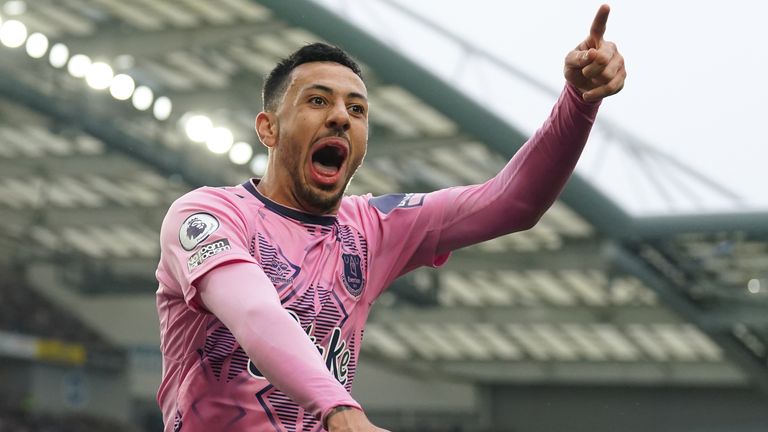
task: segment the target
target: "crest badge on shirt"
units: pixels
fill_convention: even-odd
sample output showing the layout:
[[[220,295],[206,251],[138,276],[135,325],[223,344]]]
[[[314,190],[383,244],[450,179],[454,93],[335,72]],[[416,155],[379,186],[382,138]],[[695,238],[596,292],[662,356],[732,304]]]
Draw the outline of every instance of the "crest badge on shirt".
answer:
[[[185,219],[181,226],[179,233],[179,240],[183,248],[188,251],[191,251],[202,242],[206,240],[210,235],[218,229],[220,225],[218,220],[211,214],[203,212],[199,212],[191,215]]]
[[[342,279],[343,283],[352,296],[358,296],[362,291],[365,285],[365,281],[361,264],[361,256],[354,254],[342,254],[343,268],[343,272]]]

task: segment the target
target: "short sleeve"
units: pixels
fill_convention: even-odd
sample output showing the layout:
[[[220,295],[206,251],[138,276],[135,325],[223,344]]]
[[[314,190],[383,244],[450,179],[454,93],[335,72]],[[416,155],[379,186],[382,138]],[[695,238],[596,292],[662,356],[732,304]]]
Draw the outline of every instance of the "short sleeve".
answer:
[[[170,287],[177,287],[190,307],[199,312],[207,312],[200,301],[195,282],[209,271],[226,263],[239,262],[248,262],[257,263],[249,251],[249,230],[245,212],[237,202],[237,197],[224,189],[206,187],[195,190],[185,195],[172,204],[162,224],[160,237],[161,255],[158,271],[158,280]]]

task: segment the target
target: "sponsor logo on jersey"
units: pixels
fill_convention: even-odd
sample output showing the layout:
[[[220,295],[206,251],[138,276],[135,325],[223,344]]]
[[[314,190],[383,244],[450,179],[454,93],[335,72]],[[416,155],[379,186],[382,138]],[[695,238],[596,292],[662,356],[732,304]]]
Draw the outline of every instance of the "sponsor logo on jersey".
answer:
[[[425,198],[425,194],[419,193],[406,193],[397,206],[399,208],[409,208],[422,206]]]
[[[218,229],[220,225],[218,220],[212,215],[208,213],[201,212],[188,216],[180,227],[179,236],[179,240],[183,248],[188,251],[191,251],[210,236],[214,232]]]
[[[358,296],[362,291],[364,287],[365,281],[363,274],[361,263],[361,258],[359,255],[347,254],[342,254],[343,268],[342,281],[347,290],[354,296]]]
[[[351,357],[351,352],[347,346],[347,342],[342,338],[342,330],[338,327],[334,327],[331,333],[327,348],[318,344],[314,335],[314,323],[312,323],[304,329],[311,341],[316,347],[323,358],[325,365],[335,378],[343,385],[347,383],[349,371],[349,364]],[[263,375],[249,358],[247,369],[250,375],[255,378],[264,379]],[[300,320],[295,312],[288,310],[289,314],[300,324]]]
[[[389,194],[375,197],[370,199],[369,203],[386,215],[396,208],[413,208],[422,206],[424,202],[426,195],[421,193],[411,193],[405,194],[399,193],[397,194]]]
[[[211,258],[220,253],[231,249],[228,239],[222,239],[201,246],[199,250],[188,259],[188,270],[191,271],[204,263],[207,259]]]

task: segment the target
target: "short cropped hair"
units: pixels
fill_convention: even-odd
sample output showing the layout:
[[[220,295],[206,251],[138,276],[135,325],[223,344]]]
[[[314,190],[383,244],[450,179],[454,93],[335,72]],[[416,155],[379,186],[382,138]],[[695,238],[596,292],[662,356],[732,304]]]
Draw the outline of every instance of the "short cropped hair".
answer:
[[[287,88],[288,78],[292,71],[301,64],[313,62],[334,62],[349,68],[362,79],[361,69],[357,63],[344,51],[337,47],[322,43],[312,43],[304,46],[293,53],[288,57],[280,61],[268,75],[263,86],[262,97],[264,110],[273,112],[276,111]]]

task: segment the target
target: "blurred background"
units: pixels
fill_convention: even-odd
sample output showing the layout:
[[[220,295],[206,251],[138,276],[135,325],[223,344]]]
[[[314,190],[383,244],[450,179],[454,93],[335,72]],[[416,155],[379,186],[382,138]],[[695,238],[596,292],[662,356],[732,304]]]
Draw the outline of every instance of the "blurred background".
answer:
[[[266,156],[253,131],[263,77],[278,60],[309,41],[326,41],[346,48],[363,65],[371,102],[371,136],[367,159],[348,193],[415,192],[481,182],[495,174],[545,118],[563,86],[562,59],[586,34],[599,3],[590,1],[519,2],[267,0],[0,0],[0,431],[160,431],[162,424],[155,397],[162,369],[154,294],[160,221],[172,200],[197,186],[237,184],[264,171]],[[587,150],[565,192],[535,228],[456,252],[443,270],[419,270],[397,281],[372,310],[354,393],[377,424],[395,431],[466,432],[615,431],[755,432],[768,430],[768,206],[764,124],[768,91],[762,83],[768,55],[759,42],[768,39],[766,7],[759,2],[635,2],[615,0],[606,38],[617,42],[628,63],[627,89],[604,103]]]

